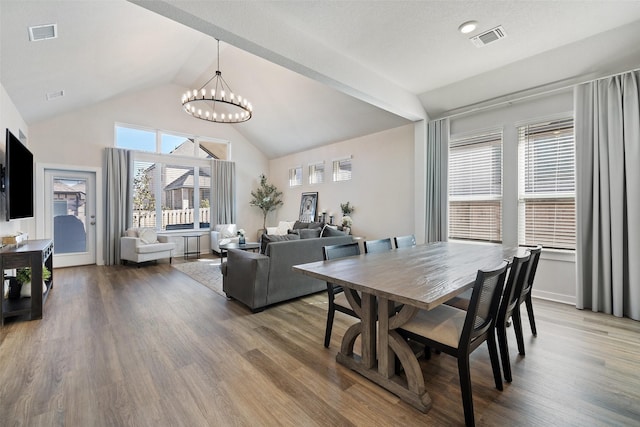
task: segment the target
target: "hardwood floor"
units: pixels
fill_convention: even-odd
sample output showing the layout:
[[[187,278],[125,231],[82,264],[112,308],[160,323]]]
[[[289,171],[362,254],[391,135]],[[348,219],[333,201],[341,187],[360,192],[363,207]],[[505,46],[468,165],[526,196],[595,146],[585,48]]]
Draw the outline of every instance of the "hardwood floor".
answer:
[[[239,303],[223,298],[165,263],[138,268],[127,266],[99,267],[95,266],[55,269],[55,287],[46,303],[43,321],[8,322],[0,331],[0,425],[57,426],[214,426],[301,425],[362,426],[462,425],[464,421],[455,359],[443,354],[421,363],[434,406],[428,414],[420,413],[381,388],[336,363],[335,357],[342,334],[354,319],[337,313],[330,349],[322,347],[326,314],[326,295],[320,294],[272,307],[255,315]],[[508,330],[514,381],[501,392],[494,388],[486,345],[472,354],[471,366],[476,420],[477,425],[561,426],[639,425],[640,417],[640,322],[577,310],[569,306],[538,300],[534,301],[539,337],[531,337],[524,309],[526,357],[518,357],[513,331]]]

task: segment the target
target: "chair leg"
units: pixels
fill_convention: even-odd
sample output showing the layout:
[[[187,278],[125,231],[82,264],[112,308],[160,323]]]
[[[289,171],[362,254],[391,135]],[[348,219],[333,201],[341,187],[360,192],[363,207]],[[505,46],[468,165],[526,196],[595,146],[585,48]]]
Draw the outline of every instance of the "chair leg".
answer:
[[[522,324],[520,312],[520,308],[517,306],[512,315],[512,319],[517,342],[518,349],[520,355],[525,355],[525,351],[523,335]]]
[[[469,363],[469,357],[467,353],[463,355],[459,355],[458,360],[458,366],[461,391],[462,396],[465,420],[465,426],[475,426],[472,393]]]
[[[502,325],[498,325],[496,328],[498,342],[501,358],[505,381],[512,382],[512,374],[510,366],[510,362],[508,344],[507,340],[506,325],[504,324]]]
[[[328,311],[327,318],[326,329],[325,333],[324,346],[327,348],[329,348],[332,329],[335,311],[331,306]]]
[[[532,303],[531,294],[528,294],[525,301],[531,329],[534,336],[537,336],[537,332],[534,315],[533,311],[533,307]]]
[[[497,346],[496,347],[496,343],[495,336],[492,331],[487,338],[487,342],[494,378],[495,384],[497,389],[501,391],[503,390],[502,375],[501,377],[500,365]]]

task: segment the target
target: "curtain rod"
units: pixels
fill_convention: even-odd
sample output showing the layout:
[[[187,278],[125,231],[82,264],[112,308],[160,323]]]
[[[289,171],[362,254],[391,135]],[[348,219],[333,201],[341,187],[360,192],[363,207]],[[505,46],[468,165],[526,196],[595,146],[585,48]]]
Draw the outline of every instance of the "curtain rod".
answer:
[[[590,78],[583,80],[586,76],[574,77],[561,80],[548,84],[542,85],[494,98],[488,100],[451,110],[436,118],[429,121],[434,121],[448,118],[452,118],[464,115],[499,107],[510,103],[519,102],[529,99],[565,90],[580,85],[614,77],[620,75],[632,72],[640,71],[640,67],[629,70],[595,78]],[[536,92],[541,89],[543,91]]]

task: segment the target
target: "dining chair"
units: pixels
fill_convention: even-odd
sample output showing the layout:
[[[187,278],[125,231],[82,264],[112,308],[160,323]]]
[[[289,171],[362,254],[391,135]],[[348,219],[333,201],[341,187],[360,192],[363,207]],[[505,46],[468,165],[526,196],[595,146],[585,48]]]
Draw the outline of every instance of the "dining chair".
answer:
[[[466,312],[457,308],[445,305],[440,305],[428,311],[420,310],[414,318],[397,329],[398,333],[406,339],[414,340],[457,358],[460,384],[464,410],[465,422],[467,426],[474,426],[474,417],[469,360],[469,355],[484,342],[487,342],[496,388],[502,391],[503,387],[494,329],[500,299],[504,285],[507,263],[503,262],[500,266],[492,270],[479,270],[476,277],[469,306]]]
[[[405,236],[395,237],[394,238],[394,243],[396,248],[400,248],[411,247],[416,246],[416,242],[415,237],[413,234]]]
[[[370,240],[364,242],[364,249],[366,254],[371,253],[387,252],[393,249],[391,238],[384,238],[386,239]]]
[[[512,316],[514,329],[518,345],[519,355],[525,355],[525,351],[522,324],[520,310],[520,305],[525,304],[527,310],[529,321],[533,336],[537,336],[537,332],[533,309],[531,293],[540,256],[542,250],[542,246],[538,245],[535,249],[530,249],[531,257],[528,276],[526,283],[524,283],[518,302],[518,306],[514,310]]]
[[[524,257],[514,257],[505,284],[499,307],[495,326],[505,379],[508,382],[512,382],[512,377],[506,332],[506,328],[510,325],[510,319],[518,304],[522,289],[528,277],[531,254],[527,253]],[[468,310],[472,289],[471,289],[445,302],[444,304],[464,310]]]
[[[523,287],[527,280],[530,264],[531,254],[528,253],[520,257],[514,257],[510,267],[508,277],[505,284],[503,293],[499,307],[495,326],[501,358],[504,377],[507,382],[512,382],[512,376],[507,338],[507,327],[514,310],[518,307],[519,298]]]
[[[358,317],[351,307],[344,293],[344,289],[339,285],[327,282],[327,291],[329,304],[327,318],[325,334],[324,345],[327,349],[329,347],[335,311],[339,311],[354,317]],[[323,256],[324,260],[332,260],[351,256],[360,255],[360,250],[358,242],[353,243],[325,246],[323,248]]]

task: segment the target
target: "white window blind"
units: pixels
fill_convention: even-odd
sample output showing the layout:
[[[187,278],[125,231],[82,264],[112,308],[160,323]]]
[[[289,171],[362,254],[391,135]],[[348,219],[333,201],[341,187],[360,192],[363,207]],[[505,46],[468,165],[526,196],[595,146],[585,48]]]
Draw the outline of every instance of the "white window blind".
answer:
[[[449,156],[449,239],[456,239],[485,241],[492,242],[502,242],[502,136],[501,132],[496,132],[463,139],[451,141]]]
[[[289,171],[289,187],[299,186],[302,185],[302,166],[296,166],[298,167],[290,168]]]
[[[575,249],[576,234],[575,187],[575,147],[573,119],[528,125],[519,128],[519,245],[535,245],[540,244],[547,248],[566,249]]]
[[[345,159],[337,160],[333,161],[333,182],[342,181],[346,181],[351,180],[352,172],[352,162],[350,157]]]
[[[309,165],[309,184],[319,184],[324,182],[324,162]]]

